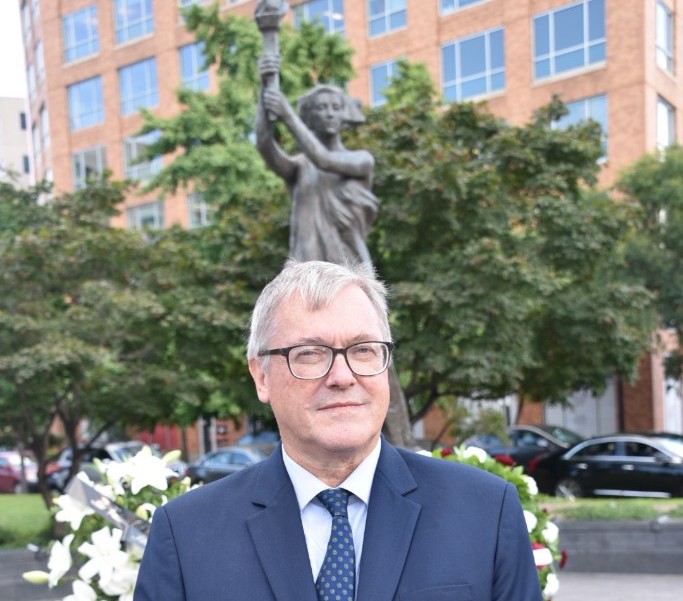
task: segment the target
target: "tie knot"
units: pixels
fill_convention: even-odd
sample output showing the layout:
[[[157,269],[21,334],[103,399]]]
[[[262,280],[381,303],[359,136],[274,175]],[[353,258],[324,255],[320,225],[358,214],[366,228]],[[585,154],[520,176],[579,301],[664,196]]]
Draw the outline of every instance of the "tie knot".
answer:
[[[348,499],[350,494],[348,490],[337,488],[339,489],[327,489],[318,494],[317,497],[332,516],[347,516],[347,509]]]

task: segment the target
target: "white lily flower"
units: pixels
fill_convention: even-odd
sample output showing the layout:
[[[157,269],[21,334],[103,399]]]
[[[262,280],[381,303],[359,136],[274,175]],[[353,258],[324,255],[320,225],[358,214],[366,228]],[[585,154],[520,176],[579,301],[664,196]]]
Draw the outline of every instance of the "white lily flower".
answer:
[[[111,579],[111,575],[114,570],[125,564],[128,560],[127,554],[121,550],[121,538],[123,533],[120,529],[104,527],[91,535],[92,543],[85,542],[78,548],[79,552],[90,558],[79,570],[79,577],[88,582],[98,574],[101,580],[107,581]]]
[[[538,487],[535,479],[527,475],[522,475],[527,485],[528,490],[530,495],[534,496],[538,495]]]
[[[536,516],[531,512],[527,510],[524,510],[524,516],[528,532],[531,533],[537,525],[538,520]]]
[[[165,464],[168,465],[180,459],[181,455],[181,450],[174,450],[168,452],[164,455],[162,459]]]
[[[94,513],[94,510],[69,495],[61,495],[55,500],[55,504],[60,507],[60,511],[55,515],[55,519],[59,522],[69,522],[71,529],[75,531],[79,529],[83,518]]]
[[[559,535],[559,529],[557,525],[550,521],[548,521],[545,527],[542,532],[543,537],[548,544],[554,543],[557,539]]]
[[[63,601],[96,601],[97,595],[94,589],[87,583],[81,580],[75,580],[72,585],[73,594],[64,597]]]
[[[543,590],[543,594],[546,599],[550,599],[556,595],[559,589],[559,580],[555,573],[549,573],[547,577],[546,584]]]
[[[542,547],[533,549],[533,553],[535,564],[537,568],[542,568],[551,564],[553,560],[552,555],[550,551],[547,547]]]
[[[153,455],[149,447],[143,447],[143,449],[139,452],[127,463],[130,467],[131,481],[131,492],[135,495],[146,486],[151,486],[159,490],[165,490],[169,487],[166,477],[166,464],[162,459]]]
[[[72,565],[72,558],[70,550],[70,546],[74,538],[74,534],[70,534],[64,537],[63,541],[56,541],[52,546],[47,565],[49,571],[48,584],[49,588],[55,587],[63,576],[68,572]]]
[[[129,482],[131,476],[129,462],[120,462],[112,461],[106,465],[105,470],[107,481],[113,492],[117,496],[126,494],[123,484]]]
[[[135,514],[139,517],[145,520],[150,521],[154,514],[157,508],[157,506],[149,502],[141,504],[135,511]]]
[[[99,582],[100,587],[105,594],[117,597],[118,595],[120,601],[127,599],[132,599],[139,568],[139,564],[134,564],[129,557],[126,562],[118,567],[109,574],[106,580],[101,576]]]
[[[488,459],[488,454],[482,449],[478,447],[474,446],[470,446],[465,449],[463,453],[464,458],[476,457],[479,462],[483,463]]]
[[[47,572],[40,570],[33,570],[22,573],[22,578],[32,584],[46,584],[49,579],[49,575]]]
[[[429,457],[433,457],[432,453],[426,450],[422,449],[421,449],[417,451],[417,454]]]

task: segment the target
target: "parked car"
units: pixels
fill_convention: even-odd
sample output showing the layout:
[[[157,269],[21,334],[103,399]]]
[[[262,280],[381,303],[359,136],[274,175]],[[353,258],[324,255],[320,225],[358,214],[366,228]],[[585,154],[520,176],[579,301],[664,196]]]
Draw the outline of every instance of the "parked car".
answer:
[[[0,451],[0,492],[7,493],[18,493],[22,492],[21,483],[21,454],[17,451],[7,450],[5,451]],[[37,474],[37,465],[34,460],[24,454],[24,469],[28,493],[38,491]]]
[[[106,463],[110,461],[123,462],[133,457],[146,445],[139,441],[110,442],[102,446],[93,446],[87,449],[81,460],[80,470],[86,473],[91,480],[96,481],[100,478],[100,474],[95,464],[96,459]],[[64,492],[69,480],[69,472],[72,462],[72,448],[65,448],[61,452],[57,460],[47,468],[48,474],[47,478],[48,486],[52,489]],[[187,464],[180,460],[169,464],[169,478],[178,477],[184,477],[187,469]],[[162,454],[152,445],[152,452],[159,456]]]
[[[464,444],[468,446],[476,446],[482,448],[490,455],[502,463],[520,465],[528,472],[530,464],[538,457],[552,451],[566,450],[574,444],[583,440],[581,436],[561,426],[543,425],[520,425],[509,427],[507,432],[510,440],[508,445],[498,437],[490,434],[476,435],[465,440]]]
[[[662,497],[683,496],[683,442],[667,436],[648,436],[636,434],[617,434],[592,438],[578,444],[565,452],[554,452],[538,459],[532,467],[532,476],[536,479],[540,491],[564,497],[602,496],[623,497]]]
[[[237,445],[242,446],[246,446],[257,449],[268,455],[272,454],[273,451],[280,441],[280,435],[278,431],[266,430],[254,433],[248,433],[240,437],[236,442]]]
[[[234,473],[244,468],[259,462],[266,458],[267,454],[257,449],[238,446],[229,446],[208,453],[196,461],[189,464],[187,470],[187,474],[190,478],[192,484],[211,482]]]

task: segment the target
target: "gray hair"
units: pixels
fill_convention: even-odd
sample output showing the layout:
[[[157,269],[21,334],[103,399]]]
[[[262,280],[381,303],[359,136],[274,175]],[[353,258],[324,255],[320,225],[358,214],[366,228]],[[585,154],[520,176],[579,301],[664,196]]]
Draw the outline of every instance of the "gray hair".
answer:
[[[256,357],[259,351],[266,349],[276,330],[274,315],[279,305],[296,292],[300,295],[307,310],[313,311],[328,305],[341,290],[350,285],[358,286],[367,296],[376,311],[381,332],[386,341],[391,341],[391,333],[388,319],[387,290],[383,283],[377,280],[372,266],[366,263],[360,263],[353,265],[342,265],[319,261],[299,262],[290,258],[279,274],[265,286],[256,302],[251,319],[247,355],[249,359]]]

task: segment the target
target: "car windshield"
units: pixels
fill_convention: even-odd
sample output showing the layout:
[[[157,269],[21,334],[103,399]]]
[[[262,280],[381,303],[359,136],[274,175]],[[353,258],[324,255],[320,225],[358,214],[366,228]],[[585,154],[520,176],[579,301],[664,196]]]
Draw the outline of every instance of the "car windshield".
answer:
[[[572,445],[576,444],[584,440],[584,438],[572,431],[560,426],[542,426],[541,428],[546,432],[560,441]]]
[[[141,451],[144,445],[142,443],[138,444],[129,444],[118,447],[108,449],[116,461],[124,462],[133,457],[139,452]]]
[[[20,469],[21,465],[21,459],[19,454],[10,454],[6,456],[9,463],[15,468]],[[25,468],[35,468],[36,464],[30,457],[24,456],[24,464]]]
[[[683,442],[669,438],[657,438],[656,440],[671,453],[679,458],[683,458]]]

